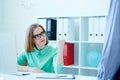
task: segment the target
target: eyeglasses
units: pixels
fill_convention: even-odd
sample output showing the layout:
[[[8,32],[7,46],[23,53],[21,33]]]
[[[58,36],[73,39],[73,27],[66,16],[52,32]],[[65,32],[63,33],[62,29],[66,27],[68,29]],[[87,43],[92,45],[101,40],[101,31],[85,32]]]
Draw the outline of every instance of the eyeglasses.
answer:
[[[44,36],[45,38],[46,34],[44,31],[39,34],[34,35],[33,38],[38,39],[40,39],[42,35],[43,38]]]

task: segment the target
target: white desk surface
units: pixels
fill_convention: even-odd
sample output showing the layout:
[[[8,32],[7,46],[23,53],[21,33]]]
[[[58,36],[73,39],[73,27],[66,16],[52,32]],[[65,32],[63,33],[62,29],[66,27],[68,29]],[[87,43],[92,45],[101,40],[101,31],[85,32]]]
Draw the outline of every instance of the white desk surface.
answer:
[[[86,76],[79,76],[77,74],[75,79],[36,79],[36,75],[40,74],[38,73],[32,73],[29,75],[19,76],[13,75],[9,75],[0,73],[0,80],[96,80],[96,77],[92,77],[88,76],[90,77]]]

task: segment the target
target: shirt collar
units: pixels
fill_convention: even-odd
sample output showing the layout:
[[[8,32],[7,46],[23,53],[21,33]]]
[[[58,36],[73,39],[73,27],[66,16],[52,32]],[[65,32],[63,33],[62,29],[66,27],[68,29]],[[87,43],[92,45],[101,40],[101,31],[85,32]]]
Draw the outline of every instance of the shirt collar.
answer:
[[[34,46],[34,51],[36,55],[44,55],[46,50],[48,46],[49,45],[45,45],[45,47],[43,49],[39,50],[35,47]]]

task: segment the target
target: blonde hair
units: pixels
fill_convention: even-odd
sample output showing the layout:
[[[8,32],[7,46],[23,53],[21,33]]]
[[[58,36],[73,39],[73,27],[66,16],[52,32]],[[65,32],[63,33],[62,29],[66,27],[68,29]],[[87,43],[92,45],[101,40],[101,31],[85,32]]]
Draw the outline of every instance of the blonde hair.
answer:
[[[43,28],[44,27],[39,24],[35,23],[36,24],[29,25],[31,26],[27,29],[25,43],[25,48],[26,52],[32,52],[34,49],[35,43],[34,45],[33,38],[33,31],[38,27],[42,28],[42,29],[45,33],[45,29]],[[46,44],[45,45],[49,44],[48,43],[48,38],[46,34]]]

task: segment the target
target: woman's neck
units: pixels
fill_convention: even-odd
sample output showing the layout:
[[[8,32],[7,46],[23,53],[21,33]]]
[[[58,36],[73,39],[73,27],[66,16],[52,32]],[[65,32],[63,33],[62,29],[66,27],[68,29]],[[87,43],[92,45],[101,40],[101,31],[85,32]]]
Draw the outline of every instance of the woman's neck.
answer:
[[[45,46],[46,45],[38,46],[36,44],[36,48],[39,50],[42,50]]]

